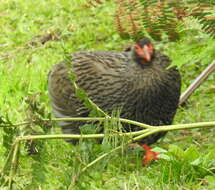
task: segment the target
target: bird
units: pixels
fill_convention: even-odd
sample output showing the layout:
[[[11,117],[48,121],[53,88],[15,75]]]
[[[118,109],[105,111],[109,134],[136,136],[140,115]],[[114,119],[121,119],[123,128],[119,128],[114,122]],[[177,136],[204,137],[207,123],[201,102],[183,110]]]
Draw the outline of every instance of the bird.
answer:
[[[89,98],[109,115],[114,109],[121,108],[120,117],[131,120],[133,120],[154,126],[171,125],[177,110],[180,96],[181,86],[181,80],[180,73],[177,68],[171,65],[171,61],[168,56],[157,50],[149,38],[142,38],[134,43],[133,47],[126,51],[79,51],[72,53],[69,61],[70,65],[64,61],[54,65],[48,76],[48,90],[54,116],[58,118],[73,117],[87,117],[90,110],[84,106],[83,101],[76,97],[74,86],[68,76],[68,71],[72,71],[76,76],[76,84],[86,92]],[[59,121],[59,124],[65,134],[80,134],[80,127],[84,122]],[[140,143],[148,145],[155,143],[159,139],[164,136],[167,132],[161,132],[139,140]],[[142,129],[139,126],[123,125],[124,131],[137,131]],[[73,139],[70,143],[77,143]]]

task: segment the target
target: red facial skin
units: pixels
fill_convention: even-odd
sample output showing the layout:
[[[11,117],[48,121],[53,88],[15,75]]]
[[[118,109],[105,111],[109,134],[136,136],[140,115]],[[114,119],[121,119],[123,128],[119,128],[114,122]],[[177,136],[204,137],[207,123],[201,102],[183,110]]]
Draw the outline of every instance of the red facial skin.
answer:
[[[152,58],[152,56],[154,49],[152,45],[150,43],[149,45],[145,45],[142,47],[138,45],[135,45],[134,48],[135,51],[138,56],[143,58],[146,62],[150,62]]]

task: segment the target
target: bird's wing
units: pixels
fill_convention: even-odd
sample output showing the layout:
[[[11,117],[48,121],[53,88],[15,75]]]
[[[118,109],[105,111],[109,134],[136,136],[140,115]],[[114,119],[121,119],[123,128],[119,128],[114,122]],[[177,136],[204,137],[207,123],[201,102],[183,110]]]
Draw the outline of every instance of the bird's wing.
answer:
[[[77,85],[81,88],[85,90],[88,95],[88,97],[102,109],[106,111],[110,111],[118,107],[123,106],[125,99],[125,95],[129,87],[127,86],[126,77],[126,72],[127,74],[125,63],[128,59],[127,54],[112,52],[90,52],[77,52],[72,55],[72,71],[77,75],[76,81]],[[68,76],[68,70],[70,69],[64,62],[59,64],[55,65],[52,71],[49,76],[49,92],[52,102],[54,113],[57,117],[86,116],[89,111],[83,104],[74,94],[74,88]]]

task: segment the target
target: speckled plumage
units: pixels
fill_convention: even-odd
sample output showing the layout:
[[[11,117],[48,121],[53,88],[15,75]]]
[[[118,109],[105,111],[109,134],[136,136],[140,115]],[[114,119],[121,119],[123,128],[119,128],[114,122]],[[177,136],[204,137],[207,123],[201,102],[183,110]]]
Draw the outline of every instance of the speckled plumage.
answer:
[[[77,85],[85,90],[93,102],[97,104],[100,108],[109,113],[114,109],[118,107],[122,107],[121,117],[145,123],[151,125],[164,125],[171,124],[177,109],[180,93],[180,75],[176,68],[167,69],[170,63],[169,58],[158,51],[155,51],[151,63],[141,64],[136,61],[133,51],[123,52],[112,52],[81,51],[72,54],[72,58],[71,62],[73,66],[73,71],[77,76]],[[49,94],[52,102],[53,112],[56,117],[79,117],[88,115],[88,109],[84,107],[80,100],[77,99],[74,94],[74,89],[67,75],[67,71],[68,67],[64,63],[56,64],[49,75],[48,83]],[[79,133],[79,126],[84,123],[80,122],[60,122],[64,133]],[[159,133],[141,140],[142,143],[150,144],[155,142],[166,133]],[[131,126],[130,130],[139,130],[139,128],[135,126]],[[129,130],[127,125],[125,130]]]

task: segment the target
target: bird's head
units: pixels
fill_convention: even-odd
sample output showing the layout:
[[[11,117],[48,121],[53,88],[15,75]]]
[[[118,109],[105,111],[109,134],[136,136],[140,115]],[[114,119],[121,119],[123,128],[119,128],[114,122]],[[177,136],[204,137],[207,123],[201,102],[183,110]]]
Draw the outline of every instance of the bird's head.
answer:
[[[153,57],[154,53],[154,48],[151,42],[148,38],[144,38],[136,42],[136,44],[134,46],[134,54],[138,61],[139,61],[144,64],[145,63],[150,63]]]

